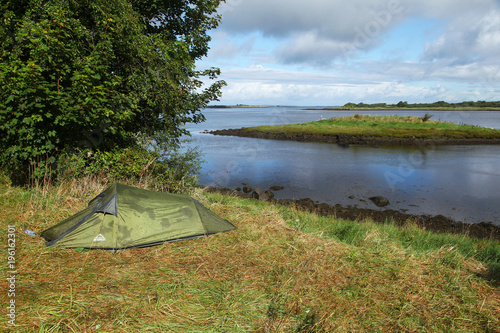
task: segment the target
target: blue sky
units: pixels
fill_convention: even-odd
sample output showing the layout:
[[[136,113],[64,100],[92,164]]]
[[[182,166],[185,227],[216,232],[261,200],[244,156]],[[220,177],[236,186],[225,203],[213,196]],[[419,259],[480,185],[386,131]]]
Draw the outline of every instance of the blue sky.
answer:
[[[354,102],[375,103],[379,102],[396,103],[401,100],[413,103],[443,100],[453,102],[468,100],[500,100],[500,0],[360,0],[341,1],[337,0],[228,0],[219,9],[222,19],[220,26],[211,32],[212,40],[208,56],[197,64],[199,68],[219,67],[222,72],[220,78],[227,82],[221,100],[215,104],[290,105],[316,105],[331,106]]]

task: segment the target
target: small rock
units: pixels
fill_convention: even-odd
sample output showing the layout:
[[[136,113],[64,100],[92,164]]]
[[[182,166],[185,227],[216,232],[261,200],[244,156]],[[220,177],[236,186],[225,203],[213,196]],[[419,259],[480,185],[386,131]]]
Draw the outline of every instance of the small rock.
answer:
[[[268,201],[270,198],[267,193],[259,189],[255,189],[252,193],[252,198],[264,201]]]
[[[285,188],[282,186],[272,186],[271,185],[270,190],[275,191],[283,190]]]
[[[354,195],[351,195],[347,198],[352,199],[356,198],[355,197]]]
[[[240,192],[241,190],[241,188],[239,187],[234,190]]]
[[[245,193],[249,193],[252,192],[253,189],[249,186],[244,186],[243,188],[243,192]]]
[[[380,196],[375,196],[377,197],[371,197],[369,198],[376,206],[380,207],[384,207],[390,204],[389,200],[387,198]]]
[[[268,197],[270,199],[274,199],[274,193],[272,191],[268,190],[264,192]]]
[[[297,203],[302,206],[310,209],[314,209],[315,208],[315,204],[313,200],[309,198],[304,198],[297,200]]]
[[[497,228],[493,223],[494,222],[488,221],[483,221],[478,224],[478,225],[487,230],[493,231],[494,230]]]

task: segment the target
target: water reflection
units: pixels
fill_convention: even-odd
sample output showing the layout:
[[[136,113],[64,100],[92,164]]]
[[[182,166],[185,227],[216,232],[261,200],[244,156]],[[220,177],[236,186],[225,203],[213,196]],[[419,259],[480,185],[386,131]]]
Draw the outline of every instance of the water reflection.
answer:
[[[236,128],[248,126],[276,123],[289,123],[316,120],[325,112],[280,108],[278,115],[267,109],[253,110],[232,109],[220,111],[212,110],[206,113],[208,122],[190,127],[198,146],[202,148],[206,162],[202,167],[200,184],[236,188],[244,183],[263,189],[280,184],[286,188],[275,193],[277,198],[291,198],[296,199],[308,197],[316,201],[333,204],[352,205],[367,208],[376,208],[367,198],[376,195],[385,196],[391,201],[390,209],[408,209],[408,213],[436,215],[440,214],[468,222],[492,221],[499,225],[500,175],[498,168],[500,160],[500,146],[378,147],[355,146],[341,147],[334,144],[281,141],[231,137],[221,137],[200,133],[206,129]],[[491,127],[500,128],[500,113],[479,113],[468,120],[481,124],[487,123]],[[461,115],[442,113],[439,118],[453,119]]]

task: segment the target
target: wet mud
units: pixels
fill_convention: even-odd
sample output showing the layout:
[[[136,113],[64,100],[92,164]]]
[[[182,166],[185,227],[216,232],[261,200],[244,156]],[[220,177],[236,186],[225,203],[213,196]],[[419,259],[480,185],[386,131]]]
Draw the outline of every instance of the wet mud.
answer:
[[[333,143],[341,145],[347,145],[352,144],[378,146],[381,145],[416,145],[420,146],[425,145],[471,145],[494,144],[500,144],[500,138],[469,138],[459,139],[455,138],[435,139],[418,138],[414,137],[392,138],[373,137],[358,135],[317,135],[305,133],[282,133],[266,132],[250,131],[244,128],[239,129],[225,129],[205,132],[213,135],[245,137],[253,138],[307,142]]]

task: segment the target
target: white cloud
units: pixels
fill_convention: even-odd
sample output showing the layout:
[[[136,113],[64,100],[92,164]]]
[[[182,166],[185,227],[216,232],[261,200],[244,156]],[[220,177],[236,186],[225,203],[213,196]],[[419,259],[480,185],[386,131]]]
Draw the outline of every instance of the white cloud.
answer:
[[[348,102],[366,102],[370,103],[383,102],[391,102],[395,103],[401,100],[418,101],[422,101],[422,97],[429,101],[435,101],[441,98],[447,90],[443,86],[438,86],[430,88],[415,86],[409,86],[402,84],[398,84],[391,82],[381,82],[374,85],[372,84],[336,84],[328,86],[311,84],[302,84],[286,83],[276,84],[252,82],[234,82],[224,90],[224,99],[229,104],[244,103],[255,104],[255,100],[260,102],[256,104],[277,105],[342,105]]]
[[[498,0],[476,0],[472,1],[468,0],[422,0],[418,1],[408,0],[403,0],[402,4],[405,10],[408,15],[414,15],[438,18],[445,18],[452,19],[460,16],[465,13],[476,12],[488,13],[493,8],[498,8],[500,4]]]
[[[335,105],[351,101],[378,102],[396,102],[400,100],[419,102],[499,99],[500,59],[497,54],[500,49],[500,0],[420,0],[354,0],[350,1],[330,0],[229,0],[222,8],[223,18],[221,26],[213,35],[215,40],[208,63],[222,67],[222,78],[228,82],[221,102],[227,104],[239,103],[260,104]],[[412,28],[423,29],[415,34],[419,46],[411,45],[412,55],[407,58],[402,44],[409,42],[403,33],[395,34],[391,31],[400,27],[402,22],[404,33],[412,34]],[[438,28],[430,33],[426,31],[431,25]],[[261,64],[250,68],[251,63]]]
[[[369,21],[382,21],[384,25],[389,25],[394,18],[403,11],[402,0],[352,0],[348,2],[340,0],[312,0],[308,1],[298,0],[239,0],[233,1],[229,0],[227,4],[222,6],[223,24],[222,29],[238,33],[246,33],[257,30],[261,31],[267,35],[285,37],[297,32],[303,32],[317,29],[321,36],[342,40],[351,40],[355,32],[351,29],[356,26],[363,26]]]
[[[363,49],[373,46],[383,33],[389,30],[403,19],[403,6],[400,0],[369,1],[365,0],[353,0],[348,2],[337,0],[312,0],[308,1],[298,0],[246,0],[228,4],[222,7],[223,17],[221,29],[229,33],[238,34],[249,33],[257,31],[268,37],[279,38],[282,42],[276,54],[284,63],[312,63],[321,66],[346,53],[356,49]]]
[[[310,31],[302,33],[298,33],[291,37],[287,43],[277,48],[277,49],[274,53],[276,57],[286,64],[299,64],[308,63],[316,67],[328,67],[334,60],[339,58],[348,59],[351,53],[355,47],[353,43],[328,39],[320,36],[317,31]],[[370,39],[365,43],[373,43]]]
[[[244,41],[236,40],[232,39],[227,32],[221,31],[214,32],[212,38],[217,42],[211,47],[210,54],[211,58],[226,59],[230,59],[241,55],[249,52],[254,48],[255,38],[251,37],[243,40]]]
[[[426,45],[424,60],[430,60],[443,58],[454,59],[460,62],[469,62],[477,60],[478,58],[483,60],[493,58],[498,61],[498,53],[500,49],[500,10],[493,10],[486,14],[473,12],[459,17],[452,22],[442,36],[435,41]]]
[[[478,0],[473,2],[469,0],[424,0],[420,1],[402,0],[352,0],[347,2],[339,0],[233,0],[222,6],[223,18],[220,29],[230,34],[243,34],[257,31],[266,36],[279,39],[275,53],[278,60],[285,64],[296,63],[322,67],[357,51],[366,51],[377,46],[385,34],[402,22],[412,17],[433,18],[451,22],[443,36],[427,46],[424,59],[439,58],[449,53],[458,53],[464,57],[470,50],[471,43],[475,43],[472,50],[480,53],[491,52],[493,45],[498,45],[500,38],[499,10],[498,0]]]
[[[409,82],[384,81],[384,75],[374,74],[345,73],[346,76],[332,73],[313,73],[283,70],[264,67],[260,65],[256,65],[247,68],[226,70],[223,78],[228,82],[228,86],[224,89],[222,104],[239,104],[237,103],[280,105],[342,105],[348,102],[366,102],[370,103],[383,102],[396,103],[401,100],[406,100],[410,102],[434,102],[438,100],[458,101],[467,100],[477,100],[478,90],[467,90],[455,92],[444,84],[428,84]]]

